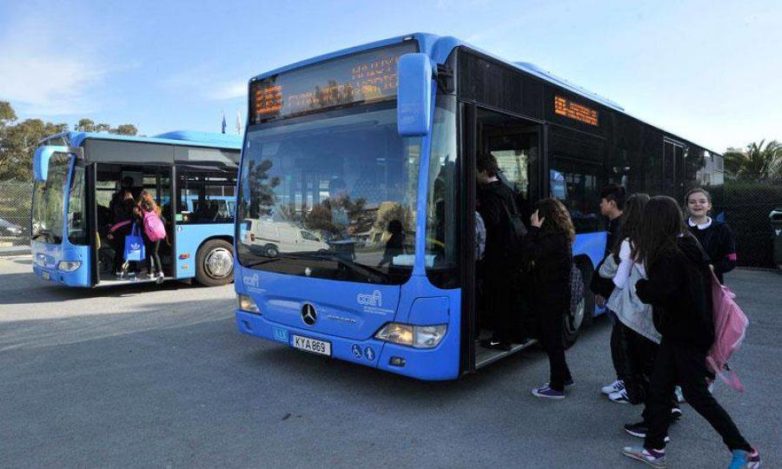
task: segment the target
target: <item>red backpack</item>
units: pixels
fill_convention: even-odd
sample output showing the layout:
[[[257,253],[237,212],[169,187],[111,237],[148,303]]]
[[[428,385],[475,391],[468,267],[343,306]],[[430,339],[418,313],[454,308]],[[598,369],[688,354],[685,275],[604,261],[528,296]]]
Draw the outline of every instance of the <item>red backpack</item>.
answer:
[[[154,242],[160,240],[165,239],[166,233],[164,225],[160,217],[153,211],[146,212],[145,210],[143,219],[144,229],[146,235],[149,240]]]
[[[744,339],[749,322],[748,318],[734,300],[736,295],[725,286],[721,284],[712,271],[712,286],[713,314],[715,333],[715,340],[707,356],[707,366],[727,384],[739,392],[743,392],[744,388],[735,373],[729,369],[727,363],[732,354],[739,348]]]

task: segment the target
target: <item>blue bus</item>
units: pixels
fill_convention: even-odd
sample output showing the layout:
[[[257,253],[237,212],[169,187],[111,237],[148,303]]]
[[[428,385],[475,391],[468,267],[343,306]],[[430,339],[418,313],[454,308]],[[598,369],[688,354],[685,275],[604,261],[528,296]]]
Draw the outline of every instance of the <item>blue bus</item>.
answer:
[[[115,248],[108,236],[112,218],[109,205],[122,180],[133,180],[132,191],[136,196],[143,190],[151,193],[161,207],[168,236],[161,244],[160,253],[165,279],[195,280],[204,285],[222,285],[234,281],[233,242],[235,210],[235,189],[241,146],[241,137],[199,132],[174,131],[153,137],[138,137],[97,133],[67,132],[44,139],[33,156],[34,178],[31,239],[34,272],[41,279],[72,287],[98,287],[152,281],[141,275],[128,278],[117,276],[113,270]]]
[[[529,64],[504,61],[454,38],[415,33],[328,54],[258,75],[250,80],[248,117],[237,189],[237,223],[236,242],[238,307],[235,312],[238,331],[299,349],[425,380],[455,379],[529,346],[529,312],[518,302],[516,342],[509,352],[481,348],[479,340],[488,336],[476,286],[480,279],[474,252],[476,196],[475,154],[488,151],[498,159],[504,181],[512,187],[522,208],[547,195],[559,198],[570,210],[577,232],[573,258],[587,286],[606,249],[606,225],[599,212],[599,190],[606,183],[621,183],[630,190],[681,195],[702,165],[706,149],[630,116],[618,105]],[[255,242],[252,225],[298,227],[323,241],[325,247],[268,250]],[[601,312],[587,287],[565,319],[565,340],[572,344],[581,328]],[[297,230],[276,230],[295,236]]]

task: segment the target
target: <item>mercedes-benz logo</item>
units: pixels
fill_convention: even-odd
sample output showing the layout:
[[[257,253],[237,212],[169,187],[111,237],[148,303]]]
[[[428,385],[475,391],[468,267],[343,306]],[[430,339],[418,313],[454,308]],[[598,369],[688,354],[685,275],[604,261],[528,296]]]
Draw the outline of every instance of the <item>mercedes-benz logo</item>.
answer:
[[[301,314],[302,318],[306,325],[314,325],[317,320],[317,314],[315,308],[312,304],[307,303],[302,307]]]

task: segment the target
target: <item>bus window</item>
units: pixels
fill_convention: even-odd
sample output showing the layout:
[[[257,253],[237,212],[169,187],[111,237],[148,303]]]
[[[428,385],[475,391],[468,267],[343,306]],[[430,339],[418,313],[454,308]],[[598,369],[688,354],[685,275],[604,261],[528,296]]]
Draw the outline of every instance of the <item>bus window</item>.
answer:
[[[549,195],[562,201],[569,211],[577,233],[600,231],[599,194],[599,184],[598,175],[600,170],[599,166],[587,164],[583,162],[573,162],[555,157],[550,172]]]
[[[233,175],[223,172],[218,169],[211,170],[193,169],[185,167],[180,167],[177,176],[178,181],[177,188],[178,196],[176,222],[183,224],[232,223],[234,218],[234,209],[228,204],[233,204],[233,197],[235,181]]]

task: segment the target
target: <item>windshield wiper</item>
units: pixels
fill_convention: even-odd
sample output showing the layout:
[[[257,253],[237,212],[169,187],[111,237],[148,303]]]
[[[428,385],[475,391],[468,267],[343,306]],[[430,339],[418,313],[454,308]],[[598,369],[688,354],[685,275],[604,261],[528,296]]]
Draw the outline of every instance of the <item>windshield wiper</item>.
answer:
[[[50,243],[55,241],[55,238],[52,233],[48,230],[44,229],[39,229],[31,238],[31,240],[36,240],[40,237],[45,237],[44,242],[48,242]]]
[[[326,252],[318,252],[311,256],[312,258],[329,260],[337,263],[351,272],[355,274],[367,276],[367,280],[371,282],[387,282],[389,278],[389,275],[381,270],[368,266],[346,260],[345,258],[335,254],[330,254]]]

